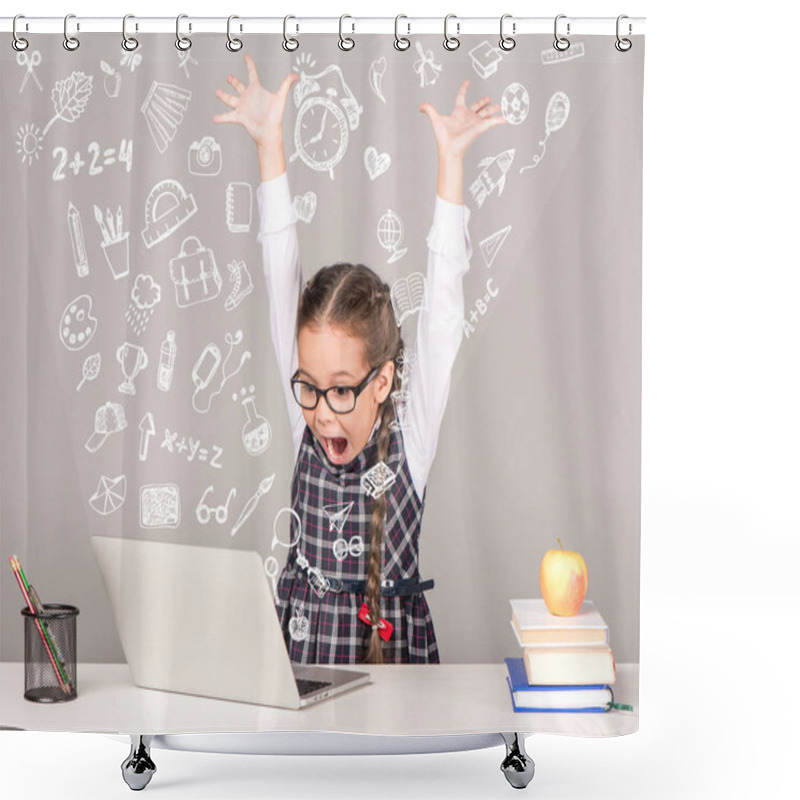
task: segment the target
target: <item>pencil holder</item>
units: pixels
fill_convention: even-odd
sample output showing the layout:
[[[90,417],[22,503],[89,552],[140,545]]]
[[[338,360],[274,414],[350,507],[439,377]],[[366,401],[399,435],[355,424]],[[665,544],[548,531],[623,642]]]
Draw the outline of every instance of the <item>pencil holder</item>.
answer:
[[[80,609],[71,605],[47,603],[42,605],[43,613],[32,613],[27,607],[21,610],[24,620],[25,660],[25,699],[36,702],[62,702],[77,698],[76,665],[76,619]]]

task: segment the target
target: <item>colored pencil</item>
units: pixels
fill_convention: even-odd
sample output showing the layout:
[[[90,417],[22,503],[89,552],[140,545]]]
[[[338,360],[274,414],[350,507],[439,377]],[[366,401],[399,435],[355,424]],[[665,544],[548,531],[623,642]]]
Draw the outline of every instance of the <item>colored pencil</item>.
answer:
[[[72,683],[66,668],[66,661],[60,651],[55,640],[50,637],[48,622],[41,618],[41,626],[45,634],[50,651],[55,655],[61,676],[69,689],[68,693],[72,692]],[[29,583],[17,555],[13,556],[15,566],[22,580],[26,591],[25,593],[30,600],[33,607],[34,612],[42,618],[45,614],[45,609],[38,596],[33,585]]]
[[[62,690],[67,694],[71,694],[72,690],[70,684],[66,681],[62,675],[53,652],[50,646],[49,637],[44,630],[38,617],[34,617],[34,622],[44,645]],[[31,613],[35,615],[37,613],[28,593],[20,562],[15,556],[10,556],[9,560],[11,567],[26,603]]]

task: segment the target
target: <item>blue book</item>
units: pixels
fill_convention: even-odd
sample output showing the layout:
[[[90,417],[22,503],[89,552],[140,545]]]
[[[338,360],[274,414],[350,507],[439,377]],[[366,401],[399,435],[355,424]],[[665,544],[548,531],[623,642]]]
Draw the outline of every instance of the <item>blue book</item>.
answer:
[[[609,711],[614,701],[613,691],[610,686],[601,684],[583,685],[531,685],[528,681],[523,659],[507,657],[505,661],[508,673],[506,680],[511,694],[512,704],[515,712],[568,712],[593,713]]]

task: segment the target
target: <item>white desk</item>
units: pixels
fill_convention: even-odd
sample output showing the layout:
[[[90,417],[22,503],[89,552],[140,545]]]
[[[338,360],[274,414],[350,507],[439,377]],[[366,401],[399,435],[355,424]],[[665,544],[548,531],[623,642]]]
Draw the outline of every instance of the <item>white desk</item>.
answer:
[[[297,711],[135,687],[127,664],[78,664],[77,671],[78,698],[64,703],[41,704],[24,700],[24,666],[20,663],[0,664],[0,724],[5,727],[42,731],[88,732],[114,734],[156,734],[226,732],[319,731],[400,736],[425,736],[507,732],[544,733],[596,737],[623,735],[638,731],[638,664],[617,664],[616,702],[634,705],[634,713],[614,710],[606,713],[515,713],[512,708],[504,664],[358,665],[352,668],[370,672],[373,683]]]

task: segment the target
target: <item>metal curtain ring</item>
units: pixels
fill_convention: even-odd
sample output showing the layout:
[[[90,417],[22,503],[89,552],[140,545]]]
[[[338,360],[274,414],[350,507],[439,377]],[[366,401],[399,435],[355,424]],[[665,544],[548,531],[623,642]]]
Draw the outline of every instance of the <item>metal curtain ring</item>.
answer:
[[[506,51],[512,50],[515,46],[516,42],[514,38],[504,34],[504,20],[513,16],[510,14],[503,14],[500,20],[500,39],[499,44],[500,48]],[[515,23],[512,23],[512,32],[515,32]]]
[[[122,30],[122,48],[127,51],[133,51],[137,49],[139,45],[138,39],[134,37],[129,37],[126,30],[127,24],[127,20],[135,16],[131,14],[127,14],[123,17]]]
[[[28,40],[22,37],[19,37],[16,28],[18,19],[25,18],[24,15],[18,14],[13,19],[12,31],[13,35],[12,44],[13,48],[18,51],[22,51],[26,50],[29,44]]]
[[[451,18],[456,18],[456,14],[449,14],[445,16],[444,25],[444,40],[443,45],[447,50],[452,51],[456,50],[460,45],[460,40],[456,37],[449,36],[448,31],[448,23]],[[460,33],[460,23],[456,22],[456,33]]]
[[[226,47],[231,52],[237,52],[242,48],[243,44],[242,40],[231,36],[231,20],[240,18],[236,15],[232,15],[228,17],[227,28],[227,38]]]
[[[565,37],[559,36],[558,29],[558,23],[560,19],[567,19],[566,15],[560,14],[555,17],[554,26],[554,36],[555,34],[554,48],[559,51],[566,51],[570,46],[570,41]],[[570,24],[568,21],[566,32],[570,34]]]
[[[187,18],[188,14],[179,14],[176,19],[176,40],[175,44],[176,48],[182,51],[186,51],[192,46],[192,42],[190,38],[183,36],[180,32],[180,22],[182,18]]]
[[[68,24],[68,20],[77,16],[74,14],[67,14],[64,19],[64,39],[63,44],[64,48],[70,51],[76,50],[80,46],[80,41],[75,37],[69,36],[67,30]],[[77,27],[79,31],[79,24]]]
[[[299,41],[295,38],[291,37],[287,37],[287,21],[290,19],[297,19],[292,15],[288,15],[284,17],[283,30],[283,40],[282,45],[285,50],[291,52],[295,51],[299,46]]]
[[[628,15],[621,15],[617,17],[616,26],[616,39],[615,46],[618,51],[622,52],[626,52],[632,48],[632,42],[629,38],[620,38],[620,21],[623,19],[628,19]],[[629,34],[633,31],[629,22],[628,25],[628,32]]]
[[[343,37],[342,25],[344,18],[353,18],[348,14],[343,14],[339,20],[339,40],[338,45],[341,50],[348,51],[354,48],[355,42],[351,37]],[[355,28],[353,23],[352,29],[354,32]]]
[[[410,40],[405,37],[400,37],[398,33],[398,23],[401,18],[407,19],[406,15],[402,14],[395,17],[395,35],[394,48],[400,51],[406,51],[410,46]],[[410,24],[407,22],[408,33],[410,33]]]

